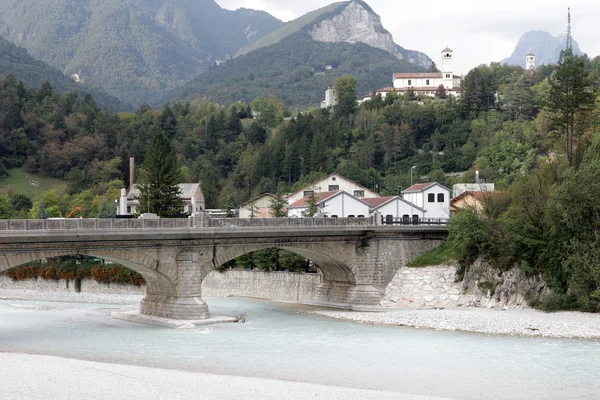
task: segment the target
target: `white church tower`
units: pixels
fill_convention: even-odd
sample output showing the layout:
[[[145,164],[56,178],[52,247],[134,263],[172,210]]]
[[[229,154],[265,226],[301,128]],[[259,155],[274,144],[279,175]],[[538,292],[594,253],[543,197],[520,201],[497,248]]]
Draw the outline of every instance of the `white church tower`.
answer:
[[[442,80],[443,84],[446,89],[454,89],[453,68],[453,51],[449,48],[445,48],[442,52],[442,66],[441,64]]]
[[[526,69],[527,71],[535,69],[536,65],[535,55],[530,53],[530,54],[527,55],[526,60]]]

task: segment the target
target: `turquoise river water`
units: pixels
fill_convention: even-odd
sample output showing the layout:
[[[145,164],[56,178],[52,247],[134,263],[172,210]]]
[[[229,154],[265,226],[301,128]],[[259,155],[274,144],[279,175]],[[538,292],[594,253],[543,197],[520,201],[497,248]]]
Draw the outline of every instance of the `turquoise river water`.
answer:
[[[161,328],[110,319],[109,312],[123,306],[9,301],[0,301],[0,351],[50,355],[88,360],[222,374],[290,380],[359,388],[392,390],[405,393],[467,399],[600,399],[600,341],[529,338],[446,332],[399,327],[365,325],[329,319],[307,313],[309,307],[246,299],[207,299],[212,313],[223,315],[246,314],[247,324],[222,324],[190,331]]]

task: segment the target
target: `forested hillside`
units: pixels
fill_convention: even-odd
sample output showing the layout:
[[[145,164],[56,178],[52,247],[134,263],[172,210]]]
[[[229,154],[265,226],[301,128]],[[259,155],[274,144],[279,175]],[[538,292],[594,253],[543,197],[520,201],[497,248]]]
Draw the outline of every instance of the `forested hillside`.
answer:
[[[24,47],[34,56],[70,75],[76,73],[85,81],[126,102],[136,105],[185,82],[214,62],[234,55],[243,46],[278,28],[282,23],[267,13],[244,9],[234,11],[224,10],[213,0],[160,0],[151,2],[139,0],[48,0],[42,5],[36,0],[5,0],[0,3],[0,35],[12,42]]]
[[[71,91],[82,93],[89,92],[93,95],[97,103],[100,108],[108,108],[114,112],[119,111],[127,111],[132,107],[125,104],[114,97],[108,95],[101,90],[84,85],[77,84],[72,80],[65,76],[58,69],[51,67],[47,64],[31,57],[25,49],[14,45],[0,37],[0,75],[7,75],[12,74],[16,79],[24,82],[27,86],[31,86],[35,88],[40,88],[44,82],[49,81],[56,91],[60,93]]]
[[[405,61],[401,61],[387,52],[364,44],[328,43],[314,41],[307,33],[298,32],[271,46],[257,50],[229,61],[202,74],[181,88],[176,89],[163,99],[163,103],[177,101],[191,101],[196,98],[201,98],[227,105],[239,100],[249,102],[263,94],[274,94],[290,107],[301,108],[316,106],[324,99],[324,92],[339,76],[352,75],[356,77],[358,82],[358,93],[364,95],[372,90],[391,85],[393,73],[402,72],[424,71],[423,69]],[[325,70],[326,65],[334,66],[332,70]]]

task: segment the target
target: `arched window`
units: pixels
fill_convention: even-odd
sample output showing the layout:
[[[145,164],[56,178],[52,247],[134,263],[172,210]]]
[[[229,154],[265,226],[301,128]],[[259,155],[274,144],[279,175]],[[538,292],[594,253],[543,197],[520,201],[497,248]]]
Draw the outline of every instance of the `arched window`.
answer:
[[[430,203],[434,203],[435,201],[435,194],[431,193],[432,194],[428,194],[428,202]]]
[[[439,203],[443,203],[445,201],[445,197],[444,193],[439,193],[437,196],[437,200]]]

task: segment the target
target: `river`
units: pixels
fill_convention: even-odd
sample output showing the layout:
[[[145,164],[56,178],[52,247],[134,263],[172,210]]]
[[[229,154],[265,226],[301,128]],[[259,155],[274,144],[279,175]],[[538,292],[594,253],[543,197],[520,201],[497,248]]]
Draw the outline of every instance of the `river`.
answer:
[[[109,312],[124,306],[16,301],[0,301],[0,352],[52,355],[78,359],[228,375],[268,378],[359,388],[387,390],[405,393],[467,399],[600,399],[600,341],[532,338],[435,331],[391,326],[374,326],[329,319],[308,313],[309,307],[256,300],[231,298],[221,299],[208,298],[207,302],[212,313],[232,316],[245,313],[247,322],[243,324],[222,324],[190,331],[161,328],[110,319]]]

